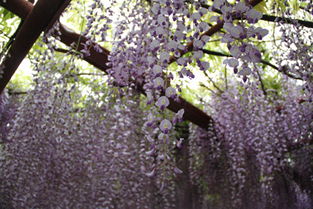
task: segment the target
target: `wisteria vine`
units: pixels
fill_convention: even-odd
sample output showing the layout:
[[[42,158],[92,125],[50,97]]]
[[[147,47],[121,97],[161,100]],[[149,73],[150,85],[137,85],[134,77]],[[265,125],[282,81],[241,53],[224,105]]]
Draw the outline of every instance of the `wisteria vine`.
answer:
[[[80,43],[72,43],[71,48],[61,51],[57,36],[61,34],[59,22],[43,38],[38,50],[32,56],[35,73],[34,86],[24,99],[16,99],[6,93],[0,94],[0,135],[2,143],[0,157],[0,205],[5,208],[193,208],[294,208],[312,208],[313,179],[312,150],[313,121],[312,91],[312,39],[300,31],[312,33],[311,29],[304,28],[296,23],[285,25],[283,21],[276,23],[281,34],[280,46],[272,59],[279,67],[271,64],[281,76],[279,90],[273,88],[262,79],[264,69],[263,50],[257,43],[270,35],[268,28],[257,24],[262,17],[260,10],[254,7],[259,1],[229,1],[225,0],[203,1],[164,0],[140,1],[111,1],[109,6],[101,0],[92,1],[86,10],[86,24],[81,36],[88,40],[80,51],[72,53]],[[183,123],[184,114],[189,110],[182,108],[171,114],[167,109],[173,101],[179,102],[183,86],[181,81],[185,79],[196,80],[195,71],[209,72],[214,65],[207,59],[205,50],[213,36],[221,39],[221,43],[229,52],[229,57],[221,61],[229,75],[226,87],[210,97],[210,101],[204,104],[207,113],[213,118],[206,130]],[[88,88],[78,76],[82,69],[76,63],[78,57],[82,58],[90,56],[92,47],[98,54],[104,51],[96,42],[109,45],[111,51],[107,63],[107,78],[88,80]],[[220,32],[207,32],[220,25]],[[281,14],[287,16],[293,15],[287,9]],[[290,198],[289,202],[284,203],[285,197]],[[304,10],[310,11],[309,3]],[[281,192],[283,186],[286,190]]]

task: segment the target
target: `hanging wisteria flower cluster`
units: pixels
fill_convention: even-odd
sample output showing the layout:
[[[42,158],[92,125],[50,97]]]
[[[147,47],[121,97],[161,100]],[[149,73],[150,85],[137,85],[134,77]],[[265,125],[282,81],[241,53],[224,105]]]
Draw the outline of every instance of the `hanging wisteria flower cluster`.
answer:
[[[247,64],[252,63],[259,63],[261,60],[261,54],[257,47],[251,43],[251,39],[256,38],[257,40],[261,40],[268,34],[268,30],[260,27],[255,27],[251,25],[256,24],[263,14],[259,12],[250,6],[243,2],[239,2],[233,6],[226,1],[214,1],[213,10],[217,10],[222,12],[223,21],[224,21],[223,27],[226,32],[222,38],[222,42],[227,44],[227,46],[233,58],[227,59],[223,62],[227,65],[233,69],[235,74],[237,71],[239,75],[243,76],[243,80],[246,81],[248,75],[252,74],[252,68]],[[218,17],[214,16],[210,19],[217,21],[218,22],[222,20]],[[239,60],[241,60],[241,66]]]
[[[8,136],[9,142],[1,152],[1,207],[10,208],[145,208],[151,208],[155,206],[162,208],[174,208],[174,185],[169,175],[152,178],[145,174],[151,165],[151,159],[145,152],[148,145],[145,138],[149,133],[142,130],[144,114],[138,107],[140,101],[138,96],[130,94],[125,98],[115,98],[113,92],[103,92],[103,97],[91,96],[84,101],[84,109],[77,106],[81,96],[79,89],[67,88],[73,85],[69,79],[58,77],[59,72],[54,68],[53,57],[53,52],[47,50],[47,57],[52,63],[45,65],[37,70],[42,75],[36,79],[37,83],[34,90],[30,92],[17,112]],[[107,103],[99,103],[102,98]],[[1,124],[6,121],[1,119]]]
[[[123,3],[120,9],[120,16],[115,20],[116,28],[114,32],[114,41],[109,64],[110,68],[109,73],[112,77],[111,81],[112,85],[123,86],[129,86],[137,88],[144,92],[147,96],[147,103],[152,105],[152,109],[159,109],[159,111],[152,111],[148,117],[147,125],[153,128],[159,128],[159,139],[166,138],[176,123],[181,121],[184,113],[183,109],[179,110],[172,120],[158,118],[153,112],[161,112],[170,105],[171,100],[179,100],[176,89],[170,86],[171,81],[175,76],[167,70],[170,63],[176,60],[180,68],[178,73],[181,78],[185,77],[194,78],[193,73],[186,68],[194,59],[201,71],[209,69],[209,63],[202,60],[204,54],[202,50],[209,38],[204,32],[209,29],[209,25],[200,18],[208,13],[208,9],[201,7],[200,2],[196,3],[197,11],[190,13],[186,4],[182,1],[151,1],[151,10],[145,9],[140,2]],[[221,9],[225,20],[224,27],[228,33],[223,38],[228,44],[231,52],[235,58],[243,58],[247,61],[254,62],[260,61],[260,54],[255,46],[249,45],[241,41],[245,38],[257,37],[261,39],[268,33],[265,29],[249,27],[249,31],[241,25],[235,26],[231,17],[235,16],[234,11],[237,11],[237,15],[245,16],[251,24],[255,23],[262,15],[248,5],[239,2],[233,7],[225,1],[215,1],[212,8],[217,9]],[[192,43],[193,52],[191,56],[182,56],[187,52],[188,48],[183,42]],[[227,62],[233,67],[238,67],[238,60],[232,59]],[[237,42],[242,44],[241,49],[242,53],[238,54],[233,53],[236,47],[239,49]],[[247,66],[242,72],[249,69]]]
[[[298,36],[302,27],[284,25],[279,28],[282,34],[280,57],[273,60],[281,66],[274,66],[281,75],[281,88],[271,95],[269,84],[264,85],[260,63],[263,62],[261,51],[253,42],[261,40],[268,34],[268,30],[254,25],[262,18],[262,14],[250,4],[257,1],[238,1],[216,0],[212,1],[156,0],[144,2],[140,0],[130,1],[111,0],[108,7],[103,1],[97,0],[88,5],[85,26],[78,42],[70,44],[72,48],[58,51],[66,51],[66,56],[56,53],[60,46],[56,40],[65,28],[59,23],[44,36],[44,41],[40,43],[32,61],[35,71],[34,86],[26,95],[24,100],[15,100],[4,92],[0,96],[0,136],[2,141],[0,156],[0,207],[7,208],[140,208],[173,209],[212,208],[269,209],[284,208],[289,209],[310,208],[313,204],[311,196],[313,192],[312,138],[313,134],[312,77],[312,37]],[[186,116],[185,102],[171,114],[167,109],[180,102],[181,82],[184,78],[195,79],[195,70],[210,71],[210,66],[204,50],[215,32],[209,32],[220,26],[221,32],[216,34],[231,54],[223,62],[236,75],[225,78],[226,86],[211,97],[209,102],[203,104],[208,111],[210,122],[201,128],[182,123]],[[97,53],[104,53],[103,43],[109,45],[111,51],[102,70],[108,76],[103,79],[87,79],[79,78],[81,71],[74,56],[85,58]],[[198,116],[189,112],[189,118]],[[217,22],[212,27],[208,22]],[[301,80],[300,84],[291,79]],[[298,27],[293,32],[290,27]],[[175,61],[175,69],[170,68]]]
[[[292,86],[286,87],[289,91],[284,91],[284,96],[275,102],[271,102],[264,96],[263,92],[252,83],[248,86],[242,86],[243,90],[230,89],[219,98],[214,98],[215,108],[214,119],[219,137],[222,142],[223,146],[227,147],[227,157],[230,161],[230,176],[233,187],[233,198],[238,201],[242,199],[240,196],[245,189],[247,178],[253,172],[258,173],[262,188],[262,195],[266,195],[265,199],[276,199],[272,192],[272,186],[276,177],[274,173],[282,172],[289,163],[287,154],[295,143],[310,138],[312,130],[312,103],[301,104],[294,96],[300,94],[299,90],[291,91]],[[254,158],[258,170],[250,171],[251,158]]]

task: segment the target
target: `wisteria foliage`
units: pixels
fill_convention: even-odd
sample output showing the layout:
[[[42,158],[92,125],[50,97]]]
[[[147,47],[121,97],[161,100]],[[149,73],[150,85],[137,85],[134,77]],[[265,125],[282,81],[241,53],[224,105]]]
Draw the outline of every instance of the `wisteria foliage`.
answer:
[[[104,80],[92,80],[89,84],[93,90],[89,90],[87,97],[78,78],[71,79],[69,74],[80,72],[71,53],[69,62],[54,56],[58,43],[48,35],[58,32],[58,24],[43,38],[48,50],[34,54],[36,75],[33,89],[29,91],[24,99],[15,99],[3,93],[0,98],[0,135],[1,139],[0,202],[2,208],[163,208],[209,208],[224,209],[228,208],[257,209],[273,208],[308,209],[312,207],[313,184],[312,143],[313,132],[312,77],[312,37],[298,34],[304,30],[299,24],[285,25],[283,21],[277,24],[282,34],[281,48],[277,49],[274,60],[280,66],[276,69],[281,75],[281,90],[265,89],[262,79],[262,50],[252,43],[267,37],[269,30],[255,25],[262,17],[262,13],[245,1],[230,2],[225,0],[203,1],[160,0],[156,1],[112,1],[109,7],[101,1],[94,1],[87,10],[87,23],[83,35],[94,41],[110,43],[112,48],[108,60],[108,77]],[[211,12],[216,12],[219,16],[210,16],[210,22],[222,24],[222,32],[217,35],[229,51],[230,57],[223,61],[224,66],[231,76],[227,86],[220,94],[213,94],[208,102],[204,104],[207,114],[212,115],[212,122],[206,130],[182,122],[186,109],[182,109],[170,114],[166,109],[173,100],[178,102],[182,86],[172,84],[178,79],[195,79],[194,70],[210,71],[210,60],[206,59],[204,48],[211,37],[205,33],[210,29],[207,18]],[[88,56],[91,40],[80,53],[79,57]],[[178,63],[175,72],[169,69],[172,62]],[[281,11],[282,15],[291,16],[289,10]],[[145,98],[140,97],[139,93],[145,94]]]

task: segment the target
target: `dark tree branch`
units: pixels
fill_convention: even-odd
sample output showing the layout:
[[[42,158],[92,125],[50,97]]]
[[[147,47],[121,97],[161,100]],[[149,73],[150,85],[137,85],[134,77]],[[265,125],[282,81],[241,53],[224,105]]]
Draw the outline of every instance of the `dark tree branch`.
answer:
[[[224,73],[225,85],[225,89],[228,90],[228,83],[227,72],[227,68],[225,67]]]
[[[280,22],[280,21],[288,24],[292,24],[297,23],[304,27],[313,28],[313,22],[303,20],[288,18],[275,16],[271,15],[263,14],[261,20],[265,21],[274,22]],[[205,8],[209,9],[210,7],[210,6],[205,4],[201,4],[202,7]],[[219,10],[215,9],[213,11],[219,14],[221,14],[223,13]]]
[[[99,73],[77,73],[73,74],[69,74],[68,76],[105,76],[105,74]]]
[[[233,57],[231,55],[227,54],[226,54],[219,52],[214,51],[205,49],[200,49],[204,52],[203,53],[210,55],[218,56],[227,57]]]
[[[200,86],[203,87],[214,94],[215,96],[217,93],[203,83],[200,83]]]
[[[304,80],[300,77],[298,77],[292,74],[291,74],[282,68],[282,69],[273,64],[269,63],[268,61],[262,60],[261,59],[261,63],[272,67],[274,69],[281,73],[282,73],[287,76],[294,79],[299,80]]]
[[[29,93],[27,92],[20,92],[12,91],[8,91],[8,94],[11,95],[26,95]]]
[[[58,52],[66,54],[71,54],[78,55],[82,53],[73,50],[69,50],[67,49],[54,47],[54,49],[57,53]]]
[[[302,26],[310,28],[313,28],[313,22],[306,21],[304,20],[294,19],[282,17],[273,16],[264,14],[261,19],[261,20],[273,22],[284,22],[282,23],[292,24],[297,23],[301,25]]]
[[[220,89],[213,80],[214,79],[210,79],[212,78],[206,73],[208,72],[204,71],[203,72],[205,75],[210,81],[213,85],[219,92],[219,93],[223,93],[223,90]]]
[[[291,78],[299,80],[302,80],[302,78],[296,76],[289,73],[285,70],[280,69],[280,68],[273,64],[267,61],[263,60],[260,61],[260,62],[265,65],[267,65],[280,72],[281,73],[285,74],[286,75]],[[206,54],[217,56],[228,57],[232,57],[231,55],[218,52],[205,49],[202,49],[202,51]]]
[[[267,94],[263,81],[261,76],[258,70],[256,70],[257,75],[261,86],[261,88],[265,97],[267,96]]]

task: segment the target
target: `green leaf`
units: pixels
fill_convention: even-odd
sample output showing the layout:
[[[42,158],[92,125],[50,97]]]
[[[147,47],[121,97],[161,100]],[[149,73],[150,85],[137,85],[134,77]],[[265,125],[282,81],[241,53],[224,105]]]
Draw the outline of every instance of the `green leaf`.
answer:
[[[4,16],[3,19],[4,21],[12,18],[15,16],[14,14],[7,10],[4,10],[3,15]]]
[[[254,7],[254,9],[260,12],[265,13],[267,12],[267,8],[266,3],[265,1],[262,1]]]
[[[292,13],[295,14],[299,11],[300,7],[298,1],[299,0],[291,0],[290,4],[293,10]]]

